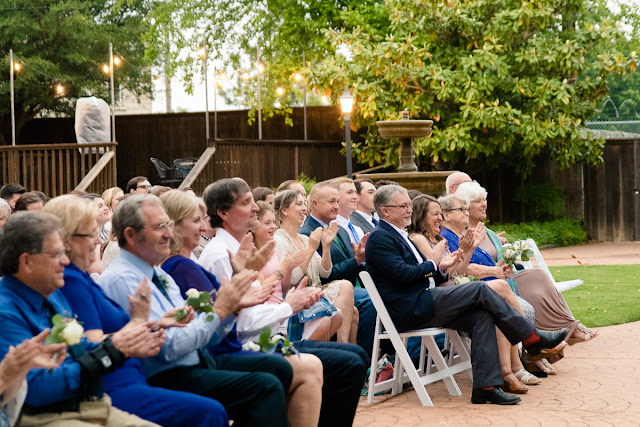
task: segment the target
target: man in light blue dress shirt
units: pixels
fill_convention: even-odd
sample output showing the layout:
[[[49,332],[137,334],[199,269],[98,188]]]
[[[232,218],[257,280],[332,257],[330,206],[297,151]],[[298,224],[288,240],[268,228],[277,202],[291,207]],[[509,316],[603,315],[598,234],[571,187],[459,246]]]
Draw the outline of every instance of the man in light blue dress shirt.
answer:
[[[287,426],[287,415],[285,391],[281,382],[275,375],[263,372],[240,372],[216,369],[215,362],[208,356],[208,348],[219,343],[231,330],[237,317],[234,313],[242,296],[256,277],[255,273],[245,272],[234,276],[226,294],[222,292],[218,293],[214,306],[215,314],[212,322],[206,322],[206,314],[200,314],[186,327],[167,330],[167,339],[158,356],[142,361],[149,385],[196,393],[220,401],[237,426]],[[113,261],[100,278],[100,284],[108,295],[128,311],[128,298],[135,293],[140,281],[146,278],[152,291],[150,320],[159,320],[169,308],[184,306],[185,302],[173,278],[157,266],[168,257],[173,225],[157,197],[152,195],[131,195],[121,202],[114,213],[113,229],[121,248],[119,256]]]

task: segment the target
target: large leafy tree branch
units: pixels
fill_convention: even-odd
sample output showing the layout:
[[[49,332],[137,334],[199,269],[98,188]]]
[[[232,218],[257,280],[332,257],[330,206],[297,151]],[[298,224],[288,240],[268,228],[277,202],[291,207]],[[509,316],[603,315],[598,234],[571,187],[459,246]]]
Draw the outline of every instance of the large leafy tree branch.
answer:
[[[384,4],[391,21],[388,31],[384,37],[361,27],[351,31],[329,30],[325,33],[334,46],[348,45],[350,57],[338,55],[328,58],[310,71],[310,77],[318,86],[333,88],[335,94],[348,85],[356,97],[357,109],[353,118],[354,125],[367,130],[366,140],[354,150],[360,161],[396,160],[396,147],[378,137],[375,121],[397,118],[405,107],[413,117],[434,120],[433,135],[417,142],[417,152],[433,159],[456,163],[467,157],[479,159],[490,164],[506,157],[518,160],[515,165],[525,175],[532,169],[534,156],[548,152],[561,167],[576,162],[596,163],[601,160],[602,140],[584,140],[577,129],[593,114],[608,92],[607,77],[621,75],[635,69],[636,57],[624,51],[629,41],[616,17],[600,3],[586,0],[525,1],[481,0],[446,1],[389,0]]]
[[[335,53],[335,46],[325,37],[324,30],[363,27],[374,33],[384,34],[389,24],[386,10],[375,0],[296,1],[284,0],[222,0],[214,2],[207,0],[172,0],[158,3],[149,20],[150,28],[144,40],[148,43],[147,56],[170,75],[181,77],[188,92],[194,91],[194,81],[200,81],[203,75],[202,62],[195,52],[205,39],[212,59],[209,68],[214,63],[225,70],[230,81],[220,90],[229,101],[250,107],[249,120],[253,120],[257,105],[256,46],[260,46],[260,57],[265,70],[261,77],[263,115],[288,114],[291,106],[302,104],[303,82],[295,79],[295,75],[303,70],[302,54],[305,53],[307,67]],[[316,91],[316,96],[310,95],[311,101],[319,102],[321,93]],[[273,107],[276,98],[283,108],[279,109]],[[284,95],[277,95],[276,88],[284,88]],[[242,78],[245,72],[249,74],[249,79]]]
[[[149,71],[144,62],[144,48],[140,37],[145,30],[144,18],[150,8],[144,0],[59,0],[55,1],[35,0],[0,0],[0,47],[2,54],[0,70],[0,97],[8,101],[0,104],[0,143],[10,142],[10,118],[9,49],[13,49],[16,61],[22,65],[20,71],[15,73],[16,128],[18,132],[28,121],[40,114],[73,114],[76,98],[84,96],[96,96],[110,101],[107,75],[102,70],[103,64],[109,64],[109,41],[124,59],[116,71],[116,79],[119,86],[136,94],[150,93],[151,80]],[[64,95],[59,95],[56,90],[57,85],[64,86]]]

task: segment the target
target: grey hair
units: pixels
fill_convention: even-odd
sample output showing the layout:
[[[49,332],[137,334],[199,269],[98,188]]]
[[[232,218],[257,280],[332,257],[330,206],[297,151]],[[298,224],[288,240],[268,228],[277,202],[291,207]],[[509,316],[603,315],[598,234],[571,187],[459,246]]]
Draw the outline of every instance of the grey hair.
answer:
[[[61,229],[61,225],[59,219],[55,216],[51,214],[37,211],[22,211],[9,216],[0,236],[0,275],[17,273],[19,268],[19,258],[23,253],[38,254],[42,252],[44,242],[48,236],[55,232],[60,233]]]
[[[437,200],[440,204],[443,211],[450,211],[454,206],[458,202],[464,206],[468,208],[469,204],[465,199],[459,196],[456,191],[456,194],[441,197]]]
[[[468,204],[477,199],[482,197],[486,199],[488,194],[485,188],[484,188],[476,181],[471,182],[467,182],[460,184],[455,194],[466,200]]]
[[[11,212],[11,208],[9,204],[5,199],[1,198],[0,199],[0,212],[5,212],[6,210],[7,214],[10,214]]]
[[[146,203],[156,204],[162,207],[162,203],[157,196],[150,194],[131,194],[120,202],[117,206],[114,212],[112,222],[113,232],[118,242],[119,246],[123,248],[126,246],[125,229],[129,227],[133,228],[136,233],[140,232],[146,224],[146,218],[143,211],[143,205]]]
[[[390,204],[394,195],[398,193],[402,193],[407,194],[407,190],[403,187],[394,184],[390,184],[379,187],[376,191],[374,197],[374,206],[377,213],[382,219],[382,214],[381,209],[385,206]]]

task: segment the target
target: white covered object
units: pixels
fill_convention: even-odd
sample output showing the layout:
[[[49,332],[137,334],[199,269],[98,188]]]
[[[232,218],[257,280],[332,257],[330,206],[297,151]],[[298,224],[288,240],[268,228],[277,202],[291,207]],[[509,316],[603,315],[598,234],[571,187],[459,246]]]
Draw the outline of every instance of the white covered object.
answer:
[[[77,99],[75,119],[75,131],[78,144],[97,143],[111,142],[110,129],[110,109],[108,105],[104,100],[94,97],[86,97]],[[101,153],[105,150],[101,149]]]

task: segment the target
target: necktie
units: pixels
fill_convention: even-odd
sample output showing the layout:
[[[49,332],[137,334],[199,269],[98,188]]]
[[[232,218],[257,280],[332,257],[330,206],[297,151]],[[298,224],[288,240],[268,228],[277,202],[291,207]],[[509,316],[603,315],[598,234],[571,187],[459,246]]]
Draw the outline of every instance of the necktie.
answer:
[[[379,221],[377,220],[373,217],[372,218],[372,222],[375,228],[375,226],[377,226]]]
[[[354,226],[352,224],[349,220],[348,223],[348,227],[350,230],[354,239],[355,243],[358,244],[360,239],[359,238]]]
[[[52,303],[48,300],[44,299],[43,303],[43,307],[46,311],[48,315],[48,318],[51,319],[57,312],[55,308]]]
[[[174,305],[168,294],[167,289],[167,284],[161,280],[158,276],[154,270],[153,278],[152,276],[152,281],[154,284],[160,291],[170,303],[173,307]]]

